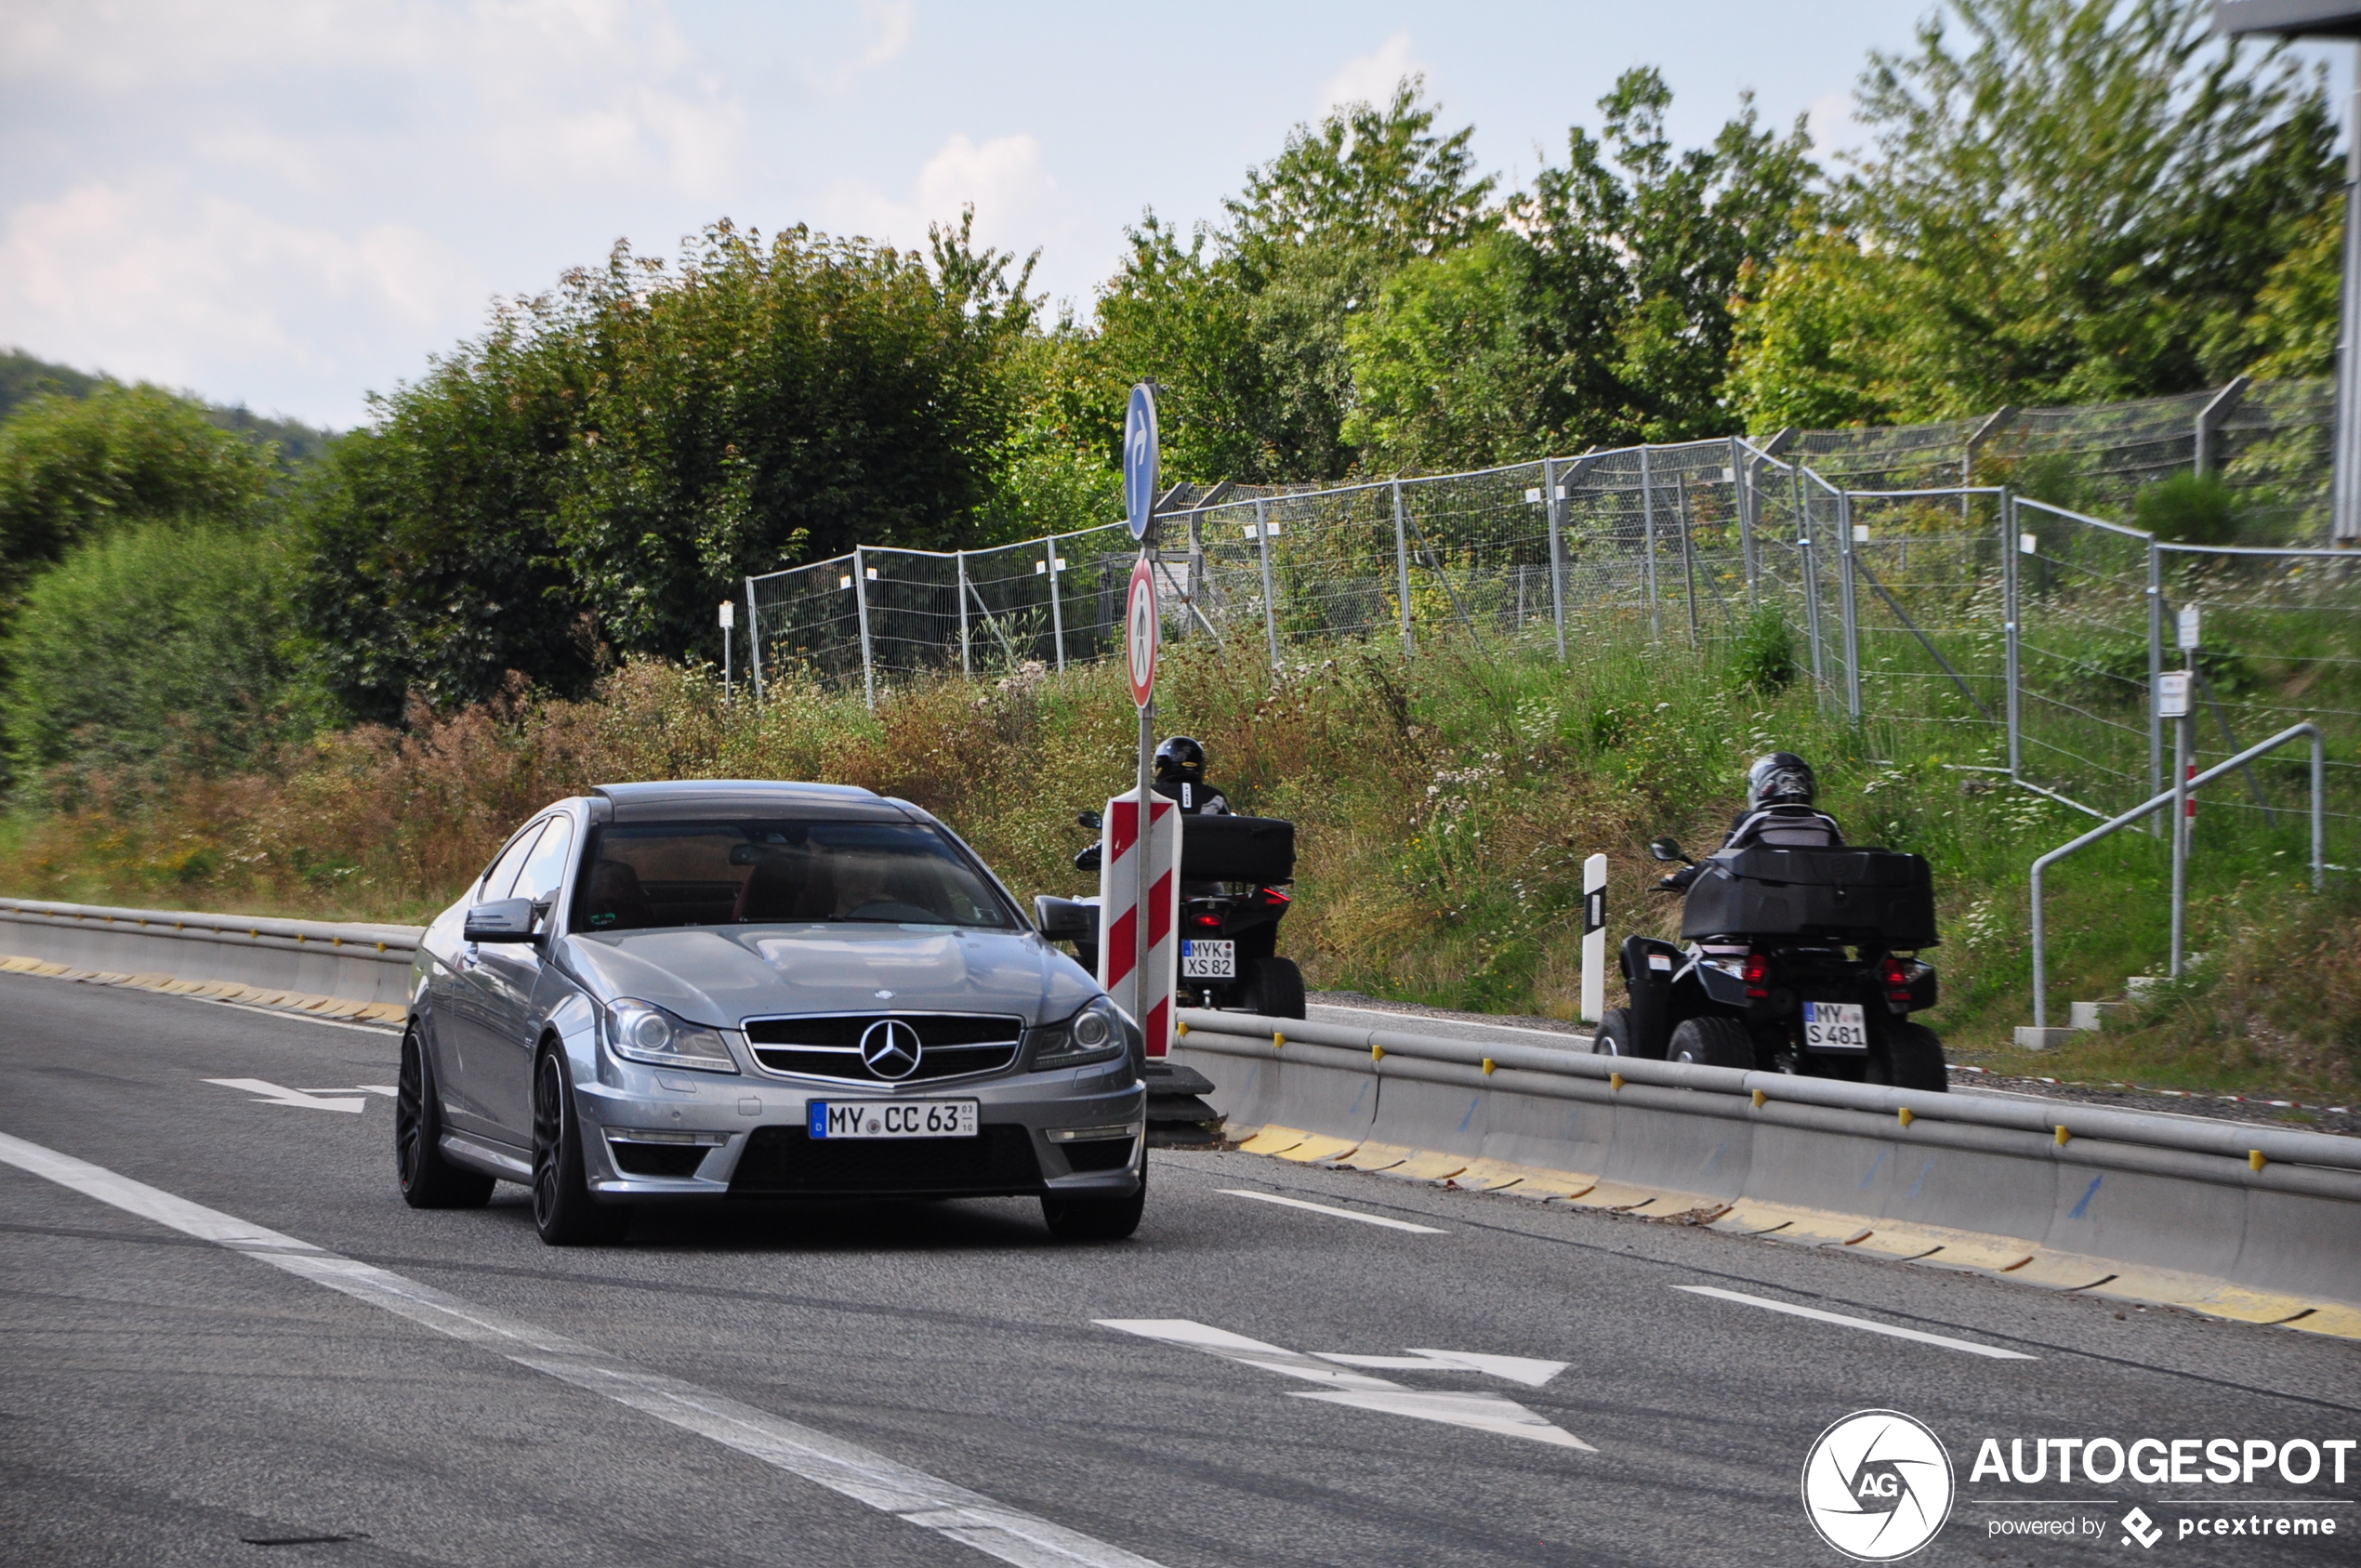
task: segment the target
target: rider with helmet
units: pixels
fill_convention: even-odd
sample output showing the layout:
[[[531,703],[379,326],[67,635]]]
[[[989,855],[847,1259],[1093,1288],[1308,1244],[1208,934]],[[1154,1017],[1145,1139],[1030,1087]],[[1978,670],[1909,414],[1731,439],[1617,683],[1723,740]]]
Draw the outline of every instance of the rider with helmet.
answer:
[[[1784,848],[1840,848],[1846,843],[1836,820],[1814,807],[1817,793],[1816,779],[1809,764],[1798,755],[1782,751],[1761,756],[1750,767],[1748,778],[1748,803],[1720,849],[1724,851],[1760,844]],[[1691,864],[1663,878],[1660,886],[1669,889],[1686,889],[1699,874],[1699,867]]]
[[[1233,815],[1224,794],[1205,783],[1207,759],[1204,746],[1193,737],[1177,734],[1165,740],[1154,753],[1152,784],[1154,792],[1175,801],[1184,814]],[[1096,870],[1101,866],[1102,845],[1095,841],[1075,855],[1074,864],[1079,870]]]

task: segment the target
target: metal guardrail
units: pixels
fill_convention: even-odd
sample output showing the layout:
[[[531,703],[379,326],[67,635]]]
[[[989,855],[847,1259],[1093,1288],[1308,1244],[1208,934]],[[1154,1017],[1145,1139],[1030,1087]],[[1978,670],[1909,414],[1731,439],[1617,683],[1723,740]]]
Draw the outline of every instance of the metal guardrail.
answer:
[[[73,964],[109,971],[166,973],[182,980],[234,982],[372,1003],[402,1003],[423,928],[386,924],[346,923],[0,898],[0,954]]]

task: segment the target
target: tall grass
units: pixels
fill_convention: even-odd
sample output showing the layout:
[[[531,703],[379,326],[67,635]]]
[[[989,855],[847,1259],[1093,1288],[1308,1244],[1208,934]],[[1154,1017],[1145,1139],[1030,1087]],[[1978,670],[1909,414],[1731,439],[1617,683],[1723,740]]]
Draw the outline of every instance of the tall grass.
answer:
[[[1157,723],[1205,742],[1215,776],[1240,810],[1296,820],[1301,847],[1298,897],[1283,939],[1316,983],[1454,1006],[1572,1016],[1578,994],[1580,863],[1592,851],[1610,855],[1610,930],[1673,933],[1679,916],[1642,846],[1668,832],[1700,851],[1717,842],[1739,807],[1747,761],[1771,748],[1807,755],[1850,837],[1923,853],[1933,865],[1943,919],[1944,1002],[1931,1020],[1970,1058],[2006,1062],[2010,1026],[2029,1021],[2025,868],[2089,819],[1954,767],[1936,726],[1853,727],[1824,710],[1809,682],[1766,682],[1761,651],[1692,655],[1596,623],[1576,658],[1445,642],[1410,659],[1372,645],[1340,646],[1269,667],[1194,641],[1168,650]],[[518,820],[546,801],[604,781],[675,777],[805,778],[863,784],[933,810],[970,839],[1020,894],[1087,890],[1069,856],[1090,836],[1073,818],[1127,784],[1135,725],[1121,670],[1110,662],[1051,674],[1031,665],[985,685],[943,679],[894,691],[872,714],[858,696],[774,680],[766,703],[726,702],[711,671],[639,661],[613,672],[587,701],[552,701],[521,690],[450,715],[415,710],[404,729],[356,728],[284,748],[240,777],[187,776],[163,791],[95,790],[76,810],[21,810],[0,835],[0,885],[18,895],[397,919],[420,917],[453,898]],[[2322,898],[2308,892],[2301,824],[2226,811],[2206,821],[2193,874],[2192,945],[2208,958],[2130,1026],[2096,1036],[2043,1070],[2197,1086],[2260,1085],[2350,1093],[2361,1051],[2361,903],[2341,883]],[[2052,1005],[2119,994],[2124,977],[2163,968],[2167,862],[2159,840],[2127,833],[2065,863],[2051,893]]]

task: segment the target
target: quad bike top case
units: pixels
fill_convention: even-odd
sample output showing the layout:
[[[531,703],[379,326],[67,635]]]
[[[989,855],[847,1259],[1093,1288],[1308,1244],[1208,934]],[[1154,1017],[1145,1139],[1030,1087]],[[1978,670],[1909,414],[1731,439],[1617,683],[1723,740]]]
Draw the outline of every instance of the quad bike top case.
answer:
[[[1292,822],[1234,815],[1183,814],[1182,818],[1181,876],[1187,882],[1239,882],[1273,885],[1291,881],[1295,860],[1295,829]]]
[[[1929,866],[1923,857],[1876,848],[1783,848],[1756,845],[1704,859],[1683,903],[1682,937],[1789,938],[1907,951],[1938,944]]]

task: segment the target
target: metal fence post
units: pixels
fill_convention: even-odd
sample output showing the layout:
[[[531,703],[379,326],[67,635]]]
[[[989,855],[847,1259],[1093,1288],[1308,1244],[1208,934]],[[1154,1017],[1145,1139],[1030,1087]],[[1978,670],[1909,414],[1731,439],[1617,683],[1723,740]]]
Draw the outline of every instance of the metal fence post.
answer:
[[[955,562],[958,613],[959,639],[963,676],[972,677],[969,609],[969,582],[965,566],[966,551],[955,551]]]
[[[748,612],[748,635],[751,668],[757,703],[761,702],[765,694],[764,673],[762,668],[758,613],[756,600],[754,576],[748,575],[745,580],[745,594]]]
[[[2003,488],[2000,498],[2004,638],[2005,707],[2008,771],[2011,782],[2019,782],[2022,761],[2022,746],[2020,637],[2019,547],[2016,501],[2012,491]]]
[[[1405,509],[1401,482],[1397,478],[1391,486],[1397,559],[1397,582],[1402,636],[1405,657],[1415,652]]]
[[[853,581],[867,705],[874,711],[876,704],[876,686],[873,652],[865,583],[867,579],[864,547],[856,546],[853,554]]]
[[[2152,537],[2146,545],[2147,650],[2149,706],[2150,796],[2160,792],[2162,785],[2163,748],[2161,718],[2157,714],[2155,697],[2162,669],[2163,598],[2161,588],[2161,553]]]
[[[1839,593],[1842,639],[1847,679],[1848,716],[1857,722],[1862,717],[1859,631],[1853,565],[1853,534],[1850,491],[1839,490],[1837,495],[1839,563],[1840,573]]]
[[[1205,516],[1202,510],[1193,510],[1188,517],[1189,550],[1186,570],[1186,600],[1200,620],[1205,618],[1202,606],[1205,573],[1203,534]],[[1184,619],[1181,626],[1185,634],[1189,623]]]
[[[1561,490],[1554,459],[1544,459],[1544,481],[1545,512],[1549,533],[1551,599],[1557,660],[1563,664],[1566,657],[1564,600],[1564,554],[1563,535],[1564,498]]]
[[[1264,615],[1270,660],[1275,675],[1281,664],[1275,619],[1275,602],[1274,581],[1270,545],[1270,526],[1267,499],[1258,497],[1255,502],[1257,535]]]
[[[1759,499],[1755,483],[1758,459],[1746,450],[1740,437],[1730,438],[1732,484],[1740,533],[1742,561],[1747,577],[1750,612],[1760,608],[1760,562],[1755,530]]]
[[[1062,623],[1062,598],[1060,577],[1059,535],[1053,534],[1047,538],[1045,570],[1048,580],[1051,609],[1056,668],[1061,673],[1064,672],[1066,662]]]
[[[1817,586],[1816,547],[1812,536],[1812,490],[1803,481],[1803,466],[1799,461],[1792,470],[1798,512],[1800,562],[1801,571],[1811,667],[1817,699],[1824,702],[1827,693],[1823,654],[1823,637]]]
[[[1653,489],[1648,446],[1643,443],[1640,449],[1640,462],[1643,531],[1644,568],[1643,580],[1648,601],[1650,637],[1652,641],[1660,640],[1660,604],[1658,592],[1655,534],[1653,505]]]

